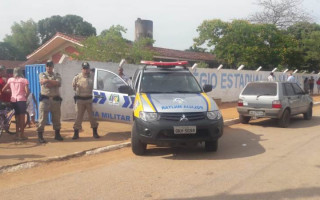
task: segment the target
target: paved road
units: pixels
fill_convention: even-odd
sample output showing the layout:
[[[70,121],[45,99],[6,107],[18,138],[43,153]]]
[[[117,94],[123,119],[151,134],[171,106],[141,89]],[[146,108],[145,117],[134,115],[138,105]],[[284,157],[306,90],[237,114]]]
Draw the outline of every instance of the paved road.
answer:
[[[209,199],[229,200],[270,199],[274,200],[291,199],[320,199],[320,108],[318,105],[314,111],[314,118],[310,121],[306,121],[300,116],[295,117],[290,127],[285,129],[276,127],[273,120],[257,120],[248,125],[237,124],[226,128],[217,153],[205,153],[202,146],[173,148],[166,148],[150,147],[147,156],[142,157],[134,156],[129,148],[87,157],[83,157],[67,161],[57,162],[26,170],[13,173],[0,174],[0,199],[129,199],[198,199],[202,200]]]

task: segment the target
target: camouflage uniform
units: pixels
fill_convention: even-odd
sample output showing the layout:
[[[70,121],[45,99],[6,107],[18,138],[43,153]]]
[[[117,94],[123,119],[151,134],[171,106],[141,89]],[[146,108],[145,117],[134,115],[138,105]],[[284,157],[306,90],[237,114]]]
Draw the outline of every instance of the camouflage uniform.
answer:
[[[78,139],[79,137],[79,130],[81,129],[81,125],[83,120],[83,118],[85,111],[87,111],[90,123],[93,130],[93,135],[95,138],[99,138],[97,131],[98,124],[96,120],[93,116],[92,105],[92,100],[93,80],[93,76],[89,73],[90,74],[86,74],[80,73],[75,76],[73,80],[72,85],[75,91],[76,107],[76,120],[73,127],[74,129],[74,135],[73,139]]]
[[[59,82],[60,83],[56,86],[50,87],[49,88],[47,84],[42,84],[41,87],[41,92],[39,108],[39,123],[37,129],[39,140],[40,143],[44,143],[43,135],[44,128],[47,123],[48,113],[51,112],[52,118],[53,129],[55,130],[55,139],[60,141],[64,139],[60,135],[61,124],[60,120],[61,116],[61,102],[62,100],[59,93],[59,88],[61,85],[61,77],[59,73],[53,73],[51,74],[47,72],[44,72],[39,74],[39,79],[40,81],[45,79],[50,80],[54,80]]]

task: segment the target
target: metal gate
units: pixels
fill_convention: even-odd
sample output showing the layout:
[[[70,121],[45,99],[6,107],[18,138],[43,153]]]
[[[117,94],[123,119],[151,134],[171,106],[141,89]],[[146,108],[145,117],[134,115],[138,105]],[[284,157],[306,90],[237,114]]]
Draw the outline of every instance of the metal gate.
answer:
[[[35,118],[37,122],[39,118],[39,99],[41,90],[40,88],[39,75],[41,72],[45,72],[45,64],[35,64],[33,65],[26,65],[25,68],[25,76],[29,83],[30,93],[31,91],[34,95],[36,100],[37,106],[38,104],[38,109],[36,109],[36,114]],[[49,113],[47,124],[51,124],[51,113]]]

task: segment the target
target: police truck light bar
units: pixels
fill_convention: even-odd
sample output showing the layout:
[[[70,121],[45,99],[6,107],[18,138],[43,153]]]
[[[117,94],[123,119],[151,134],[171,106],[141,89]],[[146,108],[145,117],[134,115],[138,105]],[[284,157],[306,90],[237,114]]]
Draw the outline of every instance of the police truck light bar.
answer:
[[[147,61],[141,61],[141,64],[151,65],[158,66],[176,66],[187,65],[188,63],[188,61],[184,61],[170,62],[163,62]]]

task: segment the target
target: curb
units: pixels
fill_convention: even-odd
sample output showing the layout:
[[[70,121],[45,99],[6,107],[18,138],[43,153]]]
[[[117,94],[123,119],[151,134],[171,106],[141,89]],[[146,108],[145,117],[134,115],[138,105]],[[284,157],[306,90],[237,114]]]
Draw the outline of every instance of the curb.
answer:
[[[9,165],[0,167],[0,174],[5,173],[18,171],[20,170],[32,168],[38,166],[42,164],[58,161],[63,161],[78,157],[92,155],[101,153],[115,150],[131,146],[131,142],[126,142],[124,143],[96,148],[79,152],[77,152],[63,156],[51,157],[45,160],[28,161],[26,162]]]

